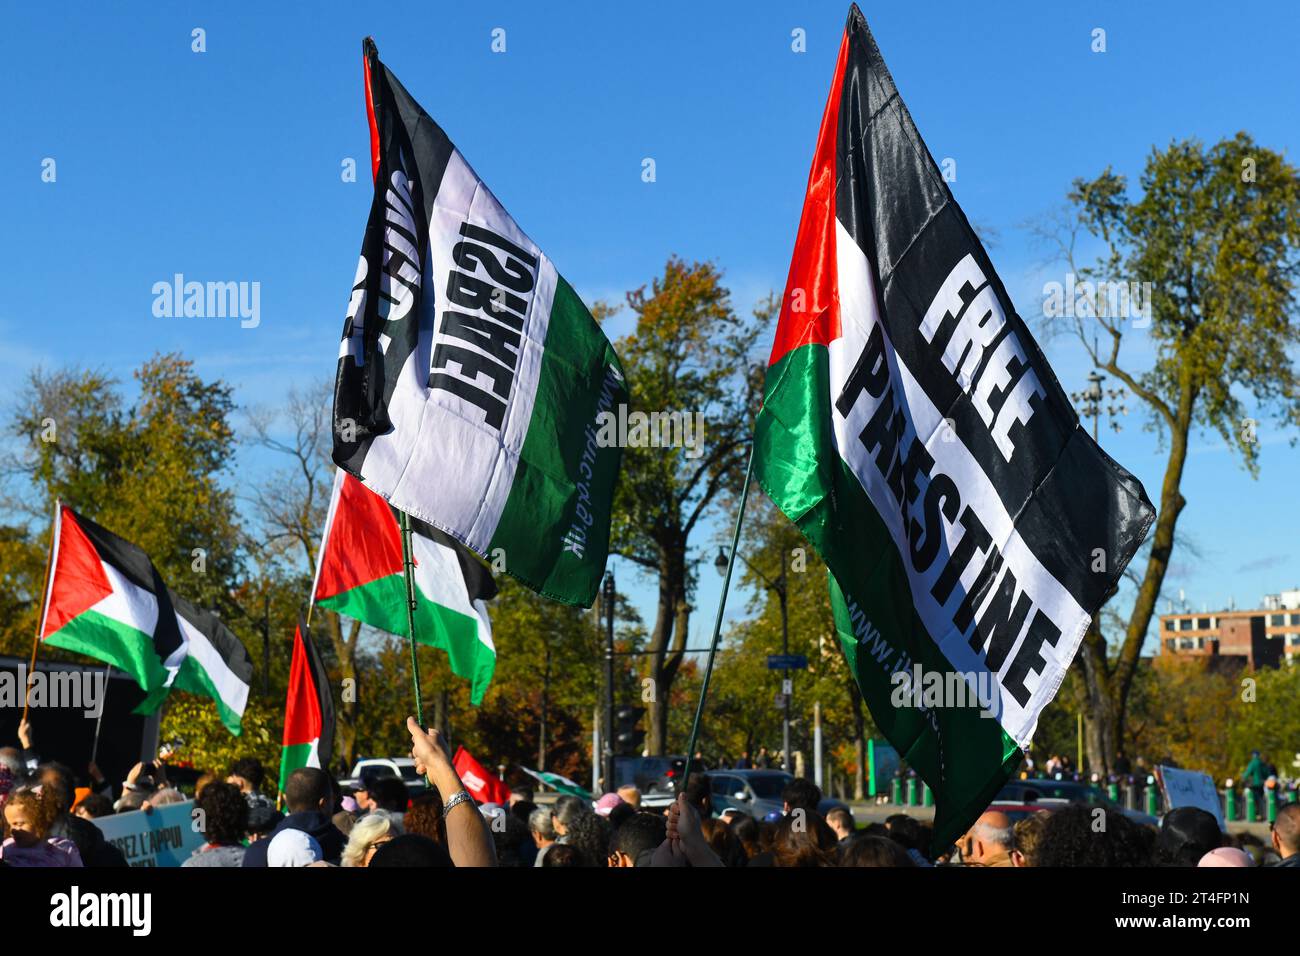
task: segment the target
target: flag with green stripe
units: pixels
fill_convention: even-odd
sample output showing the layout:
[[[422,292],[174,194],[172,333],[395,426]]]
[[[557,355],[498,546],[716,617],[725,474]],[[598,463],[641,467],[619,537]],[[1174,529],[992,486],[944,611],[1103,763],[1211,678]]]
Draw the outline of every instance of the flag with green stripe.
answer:
[[[375,191],[340,346],[334,401],[334,461],[399,510],[440,529],[543,595],[570,604],[591,606],[607,561],[612,501],[622,450],[597,436],[604,411],[615,415],[629,395],[619,360],[595,319],[549,259],[515,222],[445,134],[379,60],[373,44],[366,41],[364,69]]]
[[[324,663],[313,643],[308,626],[300,620],[295,633],[287,693],[282,748],[282,759],[278,786],[281,793],[285,791],[289,775],[297,769],[308,767],[329,770],[331,761],[335,721],[332,695]]]
[[[1103,452],[1083,428],[921,138],[857,6],[850,13],[822,121],[755,432],[754,474],[767,494],[813,543],[828,565],[836,626],[862,693],[878,726],[935,793],[935,852],[962,835],[1012,773],[1092,620],[1148,531],[1155,514],[1140,483]]]
[[[171,599],[186,646],[186,654],[171,684],[173,688],[213,698],[222,724],[234,735],[241,735],[242,718],[248,699],[253,671],[253,666],[245,647],[236,635],[213,613],[199,609],[173,591]]]
[[[187,650],[167,588],[145,551],[79,514],[66,505],[58,504],[53,530],[49,573],[39,633],[44,644],[85,655],[110,664],[129,674],[147,694],[164,687],[182,664]]]
[[[391,634],[409,636],[403,552],[398,519],[390,505],[345,471],[337,471],[319,556],[313,595],[317,604]],[[496,584],[487,568],[453,538],[419,520],[411,518],[416,640],[447,652],[453,673],[471,682],[471,703],[479,705],[494,673],[496,654],[486,602],[496,596]]]

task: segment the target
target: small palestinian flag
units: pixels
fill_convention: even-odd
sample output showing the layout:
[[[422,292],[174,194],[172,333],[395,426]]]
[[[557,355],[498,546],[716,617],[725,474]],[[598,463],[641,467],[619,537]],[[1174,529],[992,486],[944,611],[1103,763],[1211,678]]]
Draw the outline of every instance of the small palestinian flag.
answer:
[[[394,635],[408,636],[407,597],[401,534],[396,514],[390,505],[340,468],[336,476],[317,568],[313,599],[321,606]],[[461,544],[439,530],[412,517],[411,536],[417,606],[415,616],[416,640],[447,652],[453,673],[472,682],[471,699],[478,706],[493,676],[496,656],[486,604],[498,591],[489,570]]]
[[[44,644],[105,661],[130,675],[147,694],[163,688],[185,657],[185,644],[167,588],[144,551],[59,503],[54,524],[49,576],[39,633]]]
[[[600,326],[545,254],[524,233],[446,135],[379,60],[373,41],[365,41],[364,71],[375,191],[347,312],[336,370],[333,460],[400,511],[438,527],[481,556],[504,550],[508,572],[537,593],[571,605],[591,606],[607,562],[612,502],[622,452],[616,443],[597,440],[598,429],[629,400],[620,362]],[[525,99],[499,102],[498,122],[510,123],[509,110],[532,109]]]
[[[171,598],[186,645],[186,655],[172,683],[174,688],[211,697],[215,701],[222,724],[237,737],[241,732],[242,715],[247,702],[253,671],[252,663],[242,642],[215,614],[197,608],[173,592]]]
[[[480,803],[493,803],[508,805],[511,790],[499,777],[488,772],[464,747],[460,745],[453,756],[453,766],[470,796]]]
[[[589,800],[593,798],[592,793],[571,779],[555,773],[546,771],[537,771],[521,765],[519,769],[543,784],[561,793],[577,796]]]
[[[1079,420],[922,139],[857,6],[850,11],[820,129],[755,432],[754,475],[767,494],[813,543],[831,571],[831,597],[838,634],[877,726],[936,793],[933,851],[951,843],[977,818],[1017,766],[1044,709],[1056,693],[1091,621],[1150,528],[1154,512],[1140,483],[1097,446]]]
[[[279,790],[284,793],[288,777],[294,770],[304,767],[328,768],[331,760],[334,731],[334,708],[328,680],[322,661],[311,639],[310,633],[304,622],[300,621],[295,635],[287,695]]]

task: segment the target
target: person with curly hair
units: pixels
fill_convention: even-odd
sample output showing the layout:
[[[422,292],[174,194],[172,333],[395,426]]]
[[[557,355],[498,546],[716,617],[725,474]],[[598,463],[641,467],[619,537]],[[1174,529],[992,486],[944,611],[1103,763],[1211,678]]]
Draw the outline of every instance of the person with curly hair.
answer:
[[[83,861],[75,843],[69,838],[49,835],[51,827],[61,812],[56,795],[49,788],[24,786],[13,790],[5,801],[3,810],[4,828],[4,840],[0,847],[0,858],[6,865],[16,867],[83,867]]]
[[[241,867],[246,850],[243,840],[248,825],[249,805],[239,787],[235,784],[214,781],[205,786],[195,802],[194,821],[206,838],[205,844],[197,849],[182,863],[182,867]]]
[[[443,800],[436,788],[431,788],[413,799],[403,818],[402,825],[405,832],[426,836],[442,846],[446,846],[446,830],[442,812]]]
[[[1144,828],[1117,811],[1087,805],[1070,805],[1052,813],[1044,825],[1035,865],[1042,867],[1145,867],[1150,859],[1151,841]]]
[[[565,843],[578,851],[583,865],[587,867],[606,867],[609,850],[610,832],[609,822],[592,811],[576,815],[570,819],[565,836]]]

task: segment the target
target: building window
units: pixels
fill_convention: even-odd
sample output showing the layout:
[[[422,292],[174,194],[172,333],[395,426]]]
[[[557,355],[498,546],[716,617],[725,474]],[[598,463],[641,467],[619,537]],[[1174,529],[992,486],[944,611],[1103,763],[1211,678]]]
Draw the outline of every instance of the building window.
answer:
[[[1201,630],[1209,630],[1212,626],[1210,618],[1198,618],[1196,624],[1196,629]]]
[[[1172,631],[1176,629],[1176,624],[1175,620],[1171,618],[1167,618],[1164,623],[1166,630]]]
[[[1290,621],[1291,625],[1296,626],[1300,626],[1300,613],[1294,613],[1290,615]]]
[[[1280,614],[1275,614],[1270,616],[1270,626],[1277,627],[1285,626],[1286,622],[1286,615]]]
[[[1192,630],[1193,619],[1189,618],[1184,618],[1179,620],[1178,625],[1178,629],[1181,631]]]

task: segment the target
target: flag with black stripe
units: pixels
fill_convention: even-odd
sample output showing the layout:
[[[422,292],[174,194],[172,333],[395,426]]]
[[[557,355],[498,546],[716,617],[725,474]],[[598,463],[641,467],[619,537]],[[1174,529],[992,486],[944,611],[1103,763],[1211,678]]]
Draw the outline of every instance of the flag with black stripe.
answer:
[[[837,629],[877,725],[936,793],[935,850],[961,835],[1015,769],[1094,616],[1150,529],[1155,514],[1140,483],[1104,452],[1083,428],[912,121],[861,13],[851,8],[821,126],[756,429],[755,478],[812,542],[829,566]]]

